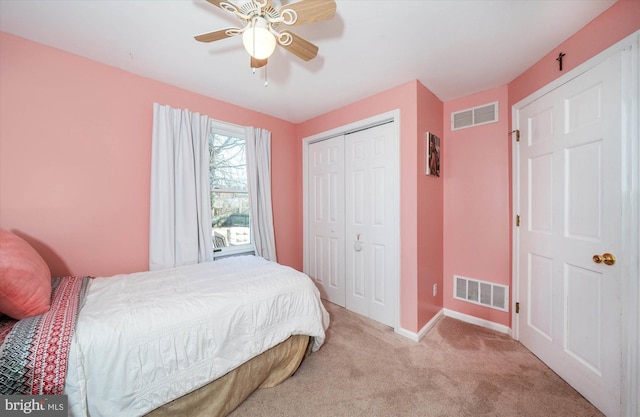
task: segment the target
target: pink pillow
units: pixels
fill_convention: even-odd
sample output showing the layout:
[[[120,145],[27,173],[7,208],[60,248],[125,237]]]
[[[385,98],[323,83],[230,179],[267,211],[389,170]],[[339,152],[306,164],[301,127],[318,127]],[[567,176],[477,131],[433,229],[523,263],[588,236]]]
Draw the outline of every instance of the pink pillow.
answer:
[[[0,228],[0,312],[5,314],[15,319],[20,319],[41,314],[49,310],[51,293],[51,273],[46,263],[34,248],[21,238],[6,230]]]

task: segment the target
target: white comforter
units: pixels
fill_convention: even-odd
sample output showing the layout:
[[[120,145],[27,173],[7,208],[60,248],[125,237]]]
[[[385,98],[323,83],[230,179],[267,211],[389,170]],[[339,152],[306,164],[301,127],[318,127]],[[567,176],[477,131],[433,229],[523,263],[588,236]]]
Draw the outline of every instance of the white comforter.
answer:
[[[318,290],[307,276],[293,269],[253,256],[241,256],[180,268],[92,279],[84,305],[80,311],[69,357],[68,373],[64,393],[69,395],[70,414],[74,416],[109,417],[139,416],[206,384],[295,334],[314,335],[314,351],[322,345],[329,317],[320,300]]]

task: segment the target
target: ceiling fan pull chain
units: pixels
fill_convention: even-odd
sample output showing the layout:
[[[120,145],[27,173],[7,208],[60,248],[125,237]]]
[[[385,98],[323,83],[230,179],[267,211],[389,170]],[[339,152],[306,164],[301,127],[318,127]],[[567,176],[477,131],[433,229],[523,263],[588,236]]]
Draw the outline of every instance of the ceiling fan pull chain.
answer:
[[[265,65],[264,68],[264,86],[265,88],[268,87],[267,70],[267,65]]]

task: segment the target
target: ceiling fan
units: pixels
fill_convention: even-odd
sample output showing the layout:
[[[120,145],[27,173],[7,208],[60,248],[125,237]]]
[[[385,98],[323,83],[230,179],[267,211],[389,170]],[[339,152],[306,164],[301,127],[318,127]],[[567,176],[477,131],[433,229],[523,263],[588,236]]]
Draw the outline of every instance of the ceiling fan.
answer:
[[[317,46],[286,29],[278,31],[279,25],[292,26],[297,26],[313,22],[329,20],[335,16],[336,4],[334,0],[303,0],[279,7],[274,0],[248,0],[239,7],[229,1],[219,0],[206,0],[210,3],[228,12],[235,14],[245,25],[241,28],[228,28],[196,36],[196,40],[202,42],[211,42],[242,34],[244,47],[251,57],[251,67],[255,69],[265,66],[269,58],[278,44],[291,53],[307,62],[317,55],[318,50]]]

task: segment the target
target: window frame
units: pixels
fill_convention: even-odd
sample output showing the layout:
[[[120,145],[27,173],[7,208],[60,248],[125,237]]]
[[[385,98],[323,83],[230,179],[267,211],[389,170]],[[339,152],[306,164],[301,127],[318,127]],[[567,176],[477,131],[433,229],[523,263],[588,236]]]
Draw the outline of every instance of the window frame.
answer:
[[[210,119],[208,131],[210,136],[216,134],[240,139],[245,142],[245,157],[246,155],[246,132],[244,127],[213,119]],[[217,259],[229,256],[245,254],[255,254],[255,246],[251,229],[251,214],[249,213],[250,242],[246,244],[234,246],[228,246],[220,248],[213,247],[213,259]],[[245,191],[232,190],[216,189],[211,187],[210,192],[210,200],[214,192],[224,192],[226,191],[236,193]],[[248,177],[247,180],[247,187],[246,192],[248,197]],[[211,221],[214,220],[212,215]],[[213,234],[213,225],[212,232]]]

